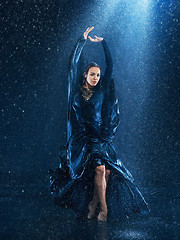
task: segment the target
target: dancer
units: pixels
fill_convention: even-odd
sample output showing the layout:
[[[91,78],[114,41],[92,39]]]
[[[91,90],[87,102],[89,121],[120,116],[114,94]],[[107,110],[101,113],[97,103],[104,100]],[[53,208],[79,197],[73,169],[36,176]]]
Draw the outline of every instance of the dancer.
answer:
[[[105,40],[101,37],[94,36],[94,39],[88,35],[95,27],[87,28],[87,29],[78,41],[71,57],[68,79],[68,107],[67,130],[67,144],[61,148],[60,155],[60,166],[55,171],[49,170],[50,178],[50,188],[56,204],[62,207],[71,208],[76,212],[79,218],[85,217],[89,219],[96,217],[98,221],[105,221],[109,218],[116,219],[128,218],[133,215],[139,213],[148,213],[147,204],[136,186],[134,185],[132,176],[119,159],[113,146],[112,141],[119,123],[119,114],[118,101],[115,95],[114,81],[112,75],[113,64],[110,52]],[[104,50],[106,62],[106,68],[102,77],[101,74],[101,68],[97,63],[91,62],[85,69],[83,73],[83,79],[79,78],[77,72],[79,59],[83,48],[88,39],[94,43],[101,43]]]

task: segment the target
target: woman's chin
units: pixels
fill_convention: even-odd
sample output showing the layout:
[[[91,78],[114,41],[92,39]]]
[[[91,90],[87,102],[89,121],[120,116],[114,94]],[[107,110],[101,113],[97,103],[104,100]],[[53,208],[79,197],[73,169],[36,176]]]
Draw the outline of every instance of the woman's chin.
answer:
[[[98,82],[94,82],[93,81],[92,86],[96,86]]]
[[[99,83],[97,82],[92,82],[90,83],[89,84],[90,87],[94,87]]]

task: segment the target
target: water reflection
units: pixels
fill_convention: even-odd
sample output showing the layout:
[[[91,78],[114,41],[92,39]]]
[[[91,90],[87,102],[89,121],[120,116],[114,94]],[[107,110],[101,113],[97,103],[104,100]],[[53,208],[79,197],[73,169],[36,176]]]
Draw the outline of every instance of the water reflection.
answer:
[[[106,222],[93,222],[89,221],[87,225],[88,225],[88,230],[90,234],[92,237],[91,239],[96,240],[108,240],[112,239],[110,237],[110,233],[108,227],[108,223]],[[93,235],[91,235],[92,233]]]
[[[143,239],[145,240],[152,239],[152,235],[150,234],[146,228],[142,228],[142,224],[138,221],[134,221],[114,222],[98,222],[95,220],[87,221],[82,221],[74,222],[74,227],[69,227],[70,230],[74,229],[74,231],[70,233],[69,232],[70,239],[74,240],[77,239],[82,240],[80,239],[91,240],[115,240],[122,239],[120,240]],[[140,227],[138,227],[138,223]]]

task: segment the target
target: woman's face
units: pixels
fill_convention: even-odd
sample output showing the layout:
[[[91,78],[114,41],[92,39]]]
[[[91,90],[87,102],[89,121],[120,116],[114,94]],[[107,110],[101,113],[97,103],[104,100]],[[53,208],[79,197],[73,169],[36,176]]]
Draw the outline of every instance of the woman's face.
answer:
[[[85,76],[87,83],[91,85],[92,86],[96,86],[98,83],[100,79],[100,69],[97,67],[91,67],[88,72],[88,74],[85,74]]]

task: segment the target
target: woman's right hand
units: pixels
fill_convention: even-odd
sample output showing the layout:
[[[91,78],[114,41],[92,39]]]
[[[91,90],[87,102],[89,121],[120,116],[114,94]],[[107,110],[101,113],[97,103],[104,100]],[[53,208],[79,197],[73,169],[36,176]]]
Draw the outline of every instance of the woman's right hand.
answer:
[[[93,27],[89,28],[89,26],[84,33],[83,35],[85,40],[86,38],[87,40],[87,37],[90,31],[91,31],[95,28]]]

